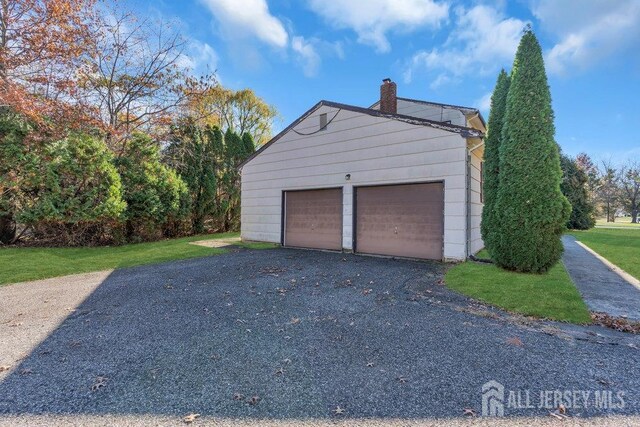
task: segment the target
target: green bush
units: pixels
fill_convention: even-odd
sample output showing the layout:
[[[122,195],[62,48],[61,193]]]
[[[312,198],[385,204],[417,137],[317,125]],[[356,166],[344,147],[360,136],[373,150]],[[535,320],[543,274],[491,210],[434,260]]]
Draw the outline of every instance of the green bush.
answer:
[[[150,240],[158,238],[170,230],[176,230],[176,222],[181,222],[185,220],[188,214],[188,192],[186,184],[173,170],[161,163],[159,147],[149,136],[136,132],[126,143],[122,156],[116,159],[115,163],[121,176],[123,187],[123,197],[127,204],[127,208],[124,214],[125,224],[124,237],[130,241]]]
[[[499,186],[496,208],[498,229],[492,251],[492,256],[497,264],[505,269],[526,272],[545,272],[561,258],[563,247],[560,239],[570,213],[570,204],[559,188],[562,178],[558,146],[554,139],[554,117],[541,48],[534,34],[528,29],[521,39],[514,62],[507,101],[500,149]]]
[[[24,205],[16,215],[18,221],[33,229],[33,237],[43,242],[72,245],[95,244],[110,240],[112,227],[116,226],[126,206],[122,198],[120,177],[112,163],[112,155],[102,140],[84,134],[73,134],[65,139],[48,145],[44,156],[39,157],[43,164],[33,170],[41,170],[44,174],[38,177],[38,195],[30,205]]]
[[[572,208],[570,216],[567,223],[567,228],[578,230],[586,230],[594,227],[595,223],[595,207],[590,200],[588,192],[588,175],[576,164],[575,160],[565,155],[561,155],[561,166],[563,173],[563,177],[561,185],[562,192],[567,198]]]
[[[488,132],[485,142],[483,173],[483,186],[484,206],[482,214],[481,228],[481,232],[485,246],[492,256],[495,238],[494,235],[499,228],[495,207],[499,185],[499,164],[500,158],[499,154],[502,137],[502,130],[507,97],[509,89],[510,79],[507,73],[501,69],[491,100],[491,106],[490,115],[488,123]]]

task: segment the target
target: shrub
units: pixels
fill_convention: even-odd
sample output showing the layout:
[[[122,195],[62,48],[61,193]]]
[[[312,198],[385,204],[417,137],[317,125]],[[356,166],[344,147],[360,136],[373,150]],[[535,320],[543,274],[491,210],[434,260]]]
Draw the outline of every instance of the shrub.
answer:
[[[122,156],[116,159],[115,163],[121,176],[123,187],[123,197],[127,204],[127,208],[124,214],[125,224],[124,237],[130,241],[149,240],[158,238],[170,230],[176,230],[176,222],[181,222],[185,220],[188,214],[188,192],[184,181],[171,169],[160,162],[160,154],[158,145],[147,135],[140,133],[135,133],[126,143]]]
[[[490,115],[488,123],[488,133],[485,142],[483,173],[483,184],[484,206],[482,214],[481,229],[482,237],[489,254],[493,256],[494,239],[494,234],[499,228],[499,223],[497,223],[495,206],[496,202],[499,184],[499,153],[502,140],[502,130],[507,97],[510,81],[508,74],[503,70],[501,70],[491,100],[491,106]]]
[[[588,175],[577,165],[575,160],[565,155],[561,155],[561,166],[563,173],[563,177],[561,185],[562,192],[567,198],[572,208],[571,213],[567,222],[567,227],[571,229],[587,230],[595,226],[595,207],[590,200],[587,187],[588,183]]]
[[[499,176],[499,186],[496,208],[498,229],[492,255],[496,263],[505,269],[527,272],[545,272],[559,260],[563,250],[560,238],[570,213],[570,204],[560,190],[562,175],[559,157],[559,148],[554,139],[554,116],[551,105],[551,98],[540,45],[532,31],[527,29],[521,40],[515,58],[507,101],[500,149]]]
[[[43,175],[39,177],[38,194],[33,203],[23,207],[16,215],[18,221],[32,228],[34,237],[42,242],[72,245],[81,245],[102,243],[111,239],[111,229],[116,226],[126,206],[122,198],[120,177],[112,163],[112,155],[103,141],[85,134],[73,134],[65,139],[51,144],[46,148],[46,155],[39,159],[47,159],[38,169],[43,170]]]

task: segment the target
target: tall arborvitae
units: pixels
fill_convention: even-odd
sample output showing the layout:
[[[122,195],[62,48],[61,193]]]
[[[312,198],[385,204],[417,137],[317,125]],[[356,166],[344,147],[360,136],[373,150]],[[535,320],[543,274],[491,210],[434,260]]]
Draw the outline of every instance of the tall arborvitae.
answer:
[[[571,208],[560,188],[562,177],[558,146],[554,139],[554,117],[541,48],[533,32],[527,28],[520,42],[513,66],[503,126],[499,168],[500,177],[498,195],[496,203],[497,221],[496,235],[492,247],[492,257],[498,265],[506,269],[527,272],[545,272],[560,259],[563,249],[561,239]]]
[[[488,133],[485,142],[484,160],[483,169],[483,196],[484,206],[482,215],[481,230],[484,243],[490,255],[493,255],[493,250],[495,238],[495,231],[499,229],[499,224],[497,224],[495,205],[497,197],[499,182],[499,150],[502,139],[502,131],[508,91],[509,91],[510,79],[507,73],[503,69],[500,73],[491,99],[491,107],[488,125]]]

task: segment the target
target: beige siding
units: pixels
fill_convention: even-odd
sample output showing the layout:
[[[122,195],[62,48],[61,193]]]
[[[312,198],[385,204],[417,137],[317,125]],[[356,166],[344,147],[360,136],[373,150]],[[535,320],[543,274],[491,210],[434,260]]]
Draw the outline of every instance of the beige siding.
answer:
[[[481,200],[481,165],[483,152],[483,148],[478,148],[471,153],[470,169],[471,173],[470,209],[471,215],[470,219],[471,224],[470,231],[470,253],[475,254],[484,247],[480,231],[480,227],[483,204]]]
[[[365,185],[439,181],[445,182],[445,221],[444,258],[461,259],[465,257],[465,232],[466,223],[465,208],[466,192],[465,187],[466,141],[457,134],[436,129],[334,108],[323,106],[295,127],[296,132],[309,133],[319,130],[319,114],[326,113],[329,121],[334,117],[326,130],[308,135],[300,135],[290,131],[245,165],[242,170],[242,239],[281,242],[281,212],[282,190],[343,187],[343,248],[352,249],[353,186]],[[351,180],[345,180],[345,174],[351,174]]]

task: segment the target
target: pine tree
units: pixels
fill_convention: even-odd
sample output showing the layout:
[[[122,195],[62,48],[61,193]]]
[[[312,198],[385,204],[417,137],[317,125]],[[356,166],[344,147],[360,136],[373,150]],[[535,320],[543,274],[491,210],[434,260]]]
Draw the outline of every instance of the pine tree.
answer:
[[[502,133],[499,168],[500,176],[496,207],[498,228],[493,246],[493,258],[498,265],[506,269],[525,272],[545,272],[559,260],[563,250],[561,238],[571,209],[566,197],[561,193],[560,186],[562,178],[558,146],[554,139],[554,117],[541,48],[533,32],[528,28],[521,39],[513,65]]]
[[[497,197],[499,182],[499,150],[502,139],[502,130],[507,97],[509,89],[510,79],[507,73],[503,69],[500,73],[491,99],[491,107],[488,125],[488,133],[485,142],[483,173],[483,196],[484,206],[482,215],[481,230],[484,243],[491,256],[493,252],[495,231],[499,230],[499,224],[496,219],[495,205]]]
[[[566,196],[570,203],[572,208],[570,216],[566,226],[570,229],[576,229],[585,230],[594,227],[595,223],[595,207],[590,199],[588,191],[588,177],[584,170],[578,166],[577,161],[565,155],[561,155],[561,166],[563,173],[563,178],[561,186],[562,193]]]

